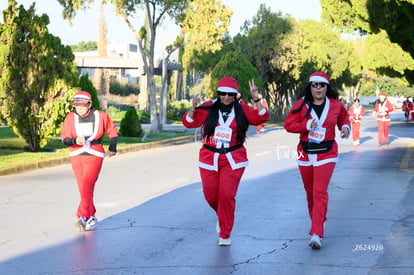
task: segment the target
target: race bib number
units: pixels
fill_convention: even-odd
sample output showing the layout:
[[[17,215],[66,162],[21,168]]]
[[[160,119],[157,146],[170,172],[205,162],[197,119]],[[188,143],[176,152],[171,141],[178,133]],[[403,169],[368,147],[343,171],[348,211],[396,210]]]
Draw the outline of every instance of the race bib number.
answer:
[[[325,138],[326,130],[326,128],[318,127],[309,132],[308,139],[309,142],[318,143],[318,144],[322,142]]]
[[[217,126],[215,129],[214,138],[216,141],[226,143],[230,143],[232,135],[232,131],[230,127]]]
[[[79,136],[84,136],[84,137],[88,136],[92,136],[93,134],[93,123],[79,123],[76,127],[77,132]]]

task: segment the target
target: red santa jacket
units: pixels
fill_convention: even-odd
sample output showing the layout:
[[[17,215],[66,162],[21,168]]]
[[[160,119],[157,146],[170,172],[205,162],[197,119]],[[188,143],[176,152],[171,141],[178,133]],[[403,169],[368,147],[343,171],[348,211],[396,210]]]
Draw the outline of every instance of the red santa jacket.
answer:
[[[349,109],[349,111],[348,111],[351,123],[361,123],[362,121],[362,119],[365,115],[365,110],[363,106],[359,105],[359,107],[355,107],[353,104]]]
[[[413,109],[413,103],[408,100],[405,100],[403,103],[403,108],[402,108],[404,112],[408,112],[413,111],[414,107]]]
[[[338,156],[338,147],[335,138],[335,127],[337,126],[339,130],[345,127],[350,130],[350,125],[348,112],[340,101],[334,99],[326,98],[325,105],[320,119],[313,109],[307,119],[305,115],[309,107],[305,104],[299,112],[293,114],[292,111],[298,108],[302,103],[304,99],[299,99],[293,106],[284,122],[284,127],[288,133],[299,133],[300,142],[297,147],[298,158],[297,163],[302,166],[318,166],[332,162],[337,162]],[[307,144],[311,135],[311,138],[314,133],[310,128],[310,124],[315,119],[318,124],[318,128],[325,129],[325,132],[320,131],[316,134],[321,135],[323,132],[323,135],[320,139],[321,142],[332,142],[332,147],[328,152],[315,154],[309,154],[304,151],[302,144]]]
[[[386,99],[383,103],[379,103],[378,100],[376,101],[375,106],[375,111],[377,115],[377,121],[390,121],[390,114],[388,114],[394,110],[394,109],[391,103]]]
[[[77,145],[76,142],[72,141],[69,148],[70,152],[70,156],[85,155],[93,155],[104,158],[105,156],[105,152],[100,140],[102,137],[104,132],[112,139],[118,136],[117,128],[108,115],[102,111],[91,109],[90,113],[85,117],[81,117],[74,112],[70,112],[66,117],[61,130],[61,138],[64,142],[65,139],[70,139],[74,140],[77,136],[84,136],[87,140],[87,145]]]
[[[230,142],[229,143],[217,141],[212,137],[207,139],[203,139],[202,143],[214,148],[230,148],[237,145],[241,145],[240,148],[225,154],[233,170],[248,166],[248,161],[245,147],[236,140],[237,134],[237,124],[235,118],[234,106],[229,116],[225,122],[223,121],[221,112],[219,110],[219,120],[217,126],[229,127],[232,133]],[[218,158],[220,153],[214,152],[208,149],[203,146],[200,150],[199,155],[199,167],[209,170],[218,171]],[[249,125],[257,126],[269,119],[269,114],[266,109],[263,108],[260,114],[251,107],[245,104],[241,104]],[[184,114],[182,121],[184,126],[188,128],[196,128],[202,126],[210,110],[211,109],[206,109],[198,108],[194,114],[193,119],[189,118],[188,113]],[[216,101],[214,100],[208,101],[200,106],[210,106]]]

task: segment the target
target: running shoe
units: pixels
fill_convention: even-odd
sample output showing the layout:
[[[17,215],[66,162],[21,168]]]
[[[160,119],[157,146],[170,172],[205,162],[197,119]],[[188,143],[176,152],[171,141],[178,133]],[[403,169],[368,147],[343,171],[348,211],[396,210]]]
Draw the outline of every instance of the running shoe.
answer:
[[[314,234],[313,234],[309,242],[309,246],[313,249],[320,249],[322,246],[321,241],[321,239],[318,235]]]
[[[231,239],[229,238],[226,239],[220,238],[219,239],[218,245],[221,246],[230,246],[231,244]]]
[[[85,226],[85,230],[90,230],[94,228],[97,224],[98,220],[95,216],[91,216],[87,221]]]

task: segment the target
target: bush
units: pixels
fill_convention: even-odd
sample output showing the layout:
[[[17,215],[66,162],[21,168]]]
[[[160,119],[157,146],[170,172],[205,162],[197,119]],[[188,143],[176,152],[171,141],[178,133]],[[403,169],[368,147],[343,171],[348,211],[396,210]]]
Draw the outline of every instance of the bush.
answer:
[[[120,132],[122,136],[129,137],[137,137],[141,135],[142,131],[142,129],[140,121],[135,108],[131,107],[126,112],[124,117],[121,121],[120,126]]]
[[[139,86],[135,84],[125,83],[121,83],[117,81],[111,80],[109,90],[110,94],[124,96],[128,96],[132,94],[134,95],[138,95],[140,91],[139,88]]]
[[[183,101],[176,101],[174,102],[168,106],[167,117],[167,119],[174,120],[181,120],[184,114],[192,107],[192,103],[191,102]]]
[[[137,112],[139,113],[138,114],[139,120],[141,123],[148,124],[151,122],[150,119],[150,114],[147,112],[141,110]]]

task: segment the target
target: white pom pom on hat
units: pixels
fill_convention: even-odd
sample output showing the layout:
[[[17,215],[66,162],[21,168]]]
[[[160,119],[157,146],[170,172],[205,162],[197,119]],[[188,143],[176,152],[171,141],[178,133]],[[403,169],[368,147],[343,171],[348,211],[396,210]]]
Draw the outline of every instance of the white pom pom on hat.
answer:
[[[309,78],[309,82],[320,82],[330,84],[330,80],[326,73],[322,72],[316,72],[312,74],[311,74]]]

